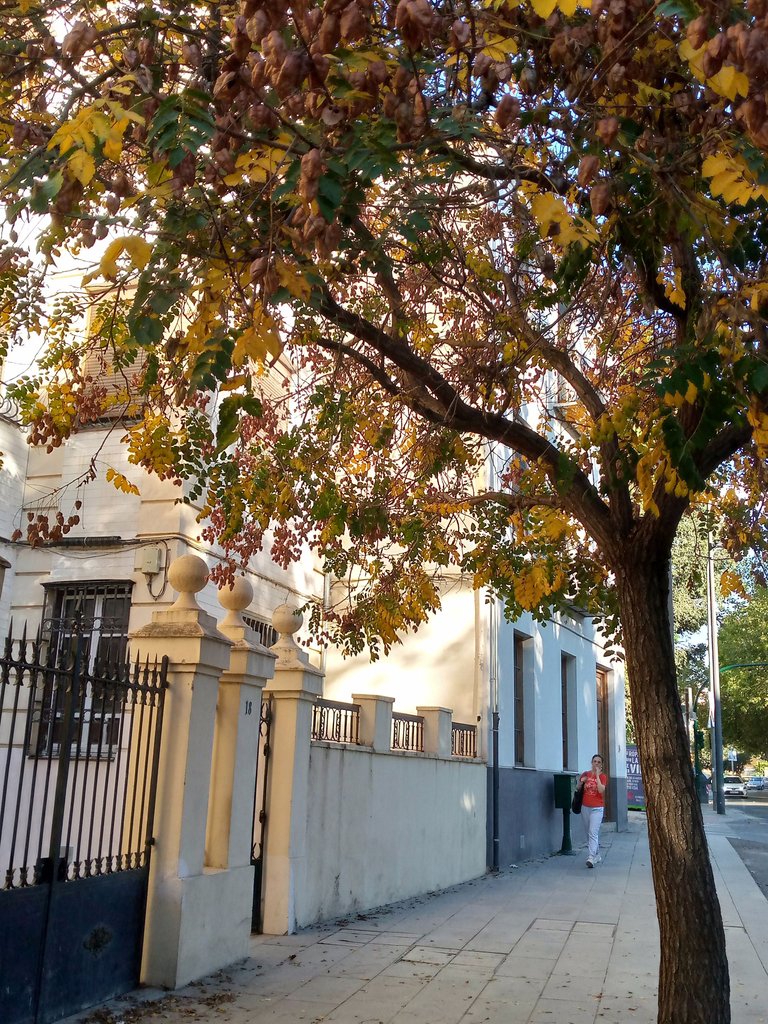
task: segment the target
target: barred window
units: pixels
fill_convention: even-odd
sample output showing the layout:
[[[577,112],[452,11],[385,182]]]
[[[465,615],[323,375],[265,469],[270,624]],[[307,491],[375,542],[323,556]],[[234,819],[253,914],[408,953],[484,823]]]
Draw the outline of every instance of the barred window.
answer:
[[[80,751],[108,753],[118,744],[121,702],[110,683],[126,658],[132,582],[90,582],[47,586],[41,634],[47,649],[47,663],[65,673],[70,666],[78,644],[83,672],[88,678],[88,684],[82,694],[81,706],[76,711],[77,728],[74,743]],[[64,687],[48,676],[42,689],[35,694],[34,724],[29,746],[30,752],[39,756],[57,755],[61,740]]]

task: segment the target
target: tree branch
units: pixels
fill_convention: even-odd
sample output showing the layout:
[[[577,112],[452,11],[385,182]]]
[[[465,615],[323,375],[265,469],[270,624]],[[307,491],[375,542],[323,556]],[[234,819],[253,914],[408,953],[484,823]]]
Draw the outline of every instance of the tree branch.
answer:
[[[452,385],[432,366],[413,351],[404,341],[395,339],[357,314],[340,306],[325,286],[320,292],[318,311],[331,322],[371,346],[406,374],[398,392],[412,409],[432,422],[459,431],[463,431],[501,443],[530,460],[541,462],[561,502],[590,532],[606,550],[611,549],[613,530],[609,512],[587,474],[571,459],[551,442],[518,418],[508,419],[500,414],[474,408],[464,401]],[[346,354],[357,352],[347,347]]]

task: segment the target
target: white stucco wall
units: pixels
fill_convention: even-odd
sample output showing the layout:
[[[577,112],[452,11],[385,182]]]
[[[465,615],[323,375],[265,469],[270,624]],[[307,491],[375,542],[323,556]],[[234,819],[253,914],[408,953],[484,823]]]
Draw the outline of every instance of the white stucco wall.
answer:
[[[477,628],[480,598],[469,583],[456,580],[443,595],[441,611],[433,616],[414,633],[404,636],[388,655],[371,663],[368,653],[346,659],[333,647],[326,652],[324,696],[332,700],[349,701],[353,693],[386,694],[395,698],[395,712],[414,713],[417,707],[437,704],[452,709],[454,721],[475,725],[486,701],[482,659],[476,647],[480,634]]]
[[[33,629],[38,623],[44,599],[44,583],[133,580],[130,628],[132,632],[149,622],[154,611],[172,604],[176,594],[165,582],[164,571],[174,558],[185,553],[197,553],[212,568],[220,558],[221,550],[202,540],[202,525],[196,521],[196,508],[180,503],[181,489],[129,464],[120,428],[97,427],[84,430],[50,453],[43,448],[30,448],[18,428],[0,420],[0,448],[7,454],[0,478],[3,488],[0,504],[0,540],[26,524],[26,510],[60,510],[67,516],[77,511],[81,522],[72,528],[63,542],[33,549],[23,543],[1,545],[0,552],[15,568],[8,571],[0,602],[0,625],[12,614],[17,624],[27,619]],[[249,563],[248,575],[255,591],[250,613],[269,622],[275,606],[287,600],[299,605],[322,594],[322,580],[311,557],[284,569],[273,563],[265,546]],[[121,493],[101,476],[83,486],[77,486],[95,455],[102,474],[110,466],[125,476],[141,490],[139,495]],[[142,548],[159,544],[163,550],[163,571],[148,580],[136,566]],[[199,598],[201,605],[218,619],[223,615],[213,585],[209,585]],[[117,537],[115,544],[99,544],[100,538]],[[82,501],[82,508],[75,510],[75,500]],[[88,547],[76,546],[87,539]]]
[[[302,926],[445,887],[482,875],[486,867],[486,764],[426,755],[373,753],[370,749],[312,743],[310,761],[309,819],[307,825],[306,884],[297,896],[297,926]]]
[[[492,679],[498,679],[499,737],[499,762],[502,767],[514,767],[514,638],[516,632],[530,641],[526,649],[530,700],[527,707],[526,760],[528,768],[548,772],[562,772],[561,654],[573,656],[574,696],[570,717],[571,768],[585,770],[597,745],[596,669],[601,666],[609,671],[609,717],[612,746],[608,754],[615,775],[625,773],[624,726],[624,680],[622,664],[610,661],[603,653],[604,642],[589,616],[561,616],[543,626],[526,613],[513,623],[506,622],[500,608],[494,626],[483,596],[467,584],[453,586],[445,595],[441,611],[379,661],[371,663],[365,655],[346,659],[333,650],[327,651],[324,697],[348,702],[355,693],[383,693],[395,697],[395,711],[412,712],[420,705],[438,704],[452,709],[454,720],[478,725],[478,753],[488,757],[490,718],[494,699]]]
[[[19,518],[27,466],[29,448],[26,442],[26,435],[15,423],[0,417],[0,496],[0,555],[9,566],[0,572],[2,576],[2,588],[0,592],[0,639],[5,637],[9,622],[18,548],[10,542],[11,536],[20,525]]]
[[[515,623],[501,622],[499,626],[499,710],[500,714],[499,761],[502,767],[514,766],[514,637],[516,632],[530,639],[529,653],[534,673],[534,708],[530,731],[526,736],[526,750],[533,750],[527,766],[542,771],[563,771],[562,741],[561,654],[574,657],[575,693],[575,716],[570,719],[570,740],[576,746],[571,758],[571,768],[581,771],[586,770],[597,747],[596,670],[602,668],[608,671],[608,717],[611,748],[606,752],[614,777],[625,777],[624,677],[623,664],[607,657],[604,652],[604,640],[590,618],[563,616],[542,626],[525,614]]]

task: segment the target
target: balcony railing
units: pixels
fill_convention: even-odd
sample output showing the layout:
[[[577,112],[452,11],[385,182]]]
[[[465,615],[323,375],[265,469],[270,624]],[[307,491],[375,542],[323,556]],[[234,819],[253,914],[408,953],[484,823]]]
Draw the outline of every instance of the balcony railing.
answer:
[[[453,722],[451,730],[451,752],[452,756],[475,758],[477,757],[477,733],[476,726],[461,723]]]
[[[348,703],[332,701],[318,698],[313,706],[311,736],[312,740],[354,744],[359,744],[359,705]]]
[[[423,752],[424,748],[424,716],[392,712],[392,741],[391,746],[393,750],[403,750]]]

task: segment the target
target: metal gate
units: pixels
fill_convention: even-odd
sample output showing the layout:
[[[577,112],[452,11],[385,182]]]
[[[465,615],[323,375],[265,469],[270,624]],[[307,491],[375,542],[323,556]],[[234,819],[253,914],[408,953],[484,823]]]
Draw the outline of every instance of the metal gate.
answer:
[[[24,635],[20,640],[7,639],[0,660],[0,1019],[6,1024],[46,1024],[135,987],[139,978],[155,800],[155,790],[168,659],[159,664],[120,662],[100,665],[90,635],[70,635],[66,645]]]
[[[262,910],[263,904],[264,850],[267,822],[267,814],[266,809],[270,751],[270,735],[273,710],[272,697],[262,700],[260,715],[259,732],[259,746],[257,758],[254,798],[254,808],[252,832],[251,862],[254,866],[254,884],[252,914],[252,932],[261,933],[263,921]]]

